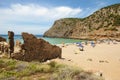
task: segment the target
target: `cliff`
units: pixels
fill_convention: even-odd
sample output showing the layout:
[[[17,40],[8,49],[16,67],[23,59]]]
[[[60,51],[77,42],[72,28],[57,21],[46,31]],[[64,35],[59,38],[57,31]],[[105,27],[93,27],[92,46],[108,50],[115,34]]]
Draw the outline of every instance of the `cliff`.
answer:
[[[120,4],[116,4],[102,8],[99,10],[95,12],[91,15],[85,18],[66,18],[55,21],[53,25],[49,30],[44,33],[44,36],[47,37],[57,37],[70,38],[87,39],[100,39],[107,38],[116,39],[120,39]]]

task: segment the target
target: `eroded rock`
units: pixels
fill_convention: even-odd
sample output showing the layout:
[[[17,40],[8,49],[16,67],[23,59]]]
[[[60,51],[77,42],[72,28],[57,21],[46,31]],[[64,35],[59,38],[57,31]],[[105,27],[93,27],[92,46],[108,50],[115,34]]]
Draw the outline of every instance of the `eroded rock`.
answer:
[[[6,41],[6,39],[2,37],[0,37],[0,42],[5,41]]]
[[[25,61],[31,61],[35,60],[40,61],[45,61],[51,59],[57,58],[57,57],[61,58],[61,51],[62,53],[61,48],[57,47],[59,46],[52,45],[44,40],[42,39],[37,39],[34,35],[26,33],[22,33],[22,38],[23,36],[24,44],[20,47],[22,48],[21,52],[17,53],[14,53],[12,56],[12,58]]]
[[[9,44],[10,56],[11,58],[11,53],[15,52],[14,51],[14,32],[10,31],[8,31],[8,36]]]

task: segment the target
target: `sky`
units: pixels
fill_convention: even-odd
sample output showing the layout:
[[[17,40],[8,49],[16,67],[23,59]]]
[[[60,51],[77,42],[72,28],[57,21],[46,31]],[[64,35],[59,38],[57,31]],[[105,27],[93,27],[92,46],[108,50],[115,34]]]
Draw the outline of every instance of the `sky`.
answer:
[[[101,8],[105,7],[106,6],[118,3],[120,3],[120,0],[0,0],[0,34],[7,34],[8,31],[14,31],[16,35],[17,34],[21,34],[23,32],[28,32],[34,34],[38,34],[36,35],[42,34],[50,28],[51,28],[55,20],[58,20],[62,18],[82,18],[86,17],[90,15]]]

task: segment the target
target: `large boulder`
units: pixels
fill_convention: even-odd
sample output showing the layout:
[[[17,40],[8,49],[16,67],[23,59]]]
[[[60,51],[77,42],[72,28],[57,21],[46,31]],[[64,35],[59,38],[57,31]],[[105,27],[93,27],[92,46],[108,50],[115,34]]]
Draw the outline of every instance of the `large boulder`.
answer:
[[[14,53],[12,56],[12,58],[25,61],[31,61],[35,60],[40,61],[45,61],[51,59],[57,58],[57,57],[61,58],[61,52],[62,52],[61,48],[57,47],[59,46],[52,45],[44,40],[42,39],[37,39],[34,35],[26,33],[22,33],[22,38],[23,36],[24,44],[20,47],[22,48],[21,52],[17,53]]]
[[[6,39],[2,37],[0,37],[0,42],[5,41],[6,41]]]

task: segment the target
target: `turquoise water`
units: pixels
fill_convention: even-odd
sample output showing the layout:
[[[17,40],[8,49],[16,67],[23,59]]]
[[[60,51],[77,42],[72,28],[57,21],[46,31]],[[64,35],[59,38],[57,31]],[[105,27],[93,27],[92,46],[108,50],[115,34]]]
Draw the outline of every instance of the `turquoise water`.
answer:
[[[81,42],[83,40],[71,39],[59,38],[42,38],[45,40],[51,43],[52,44],[60,44],[64,42],[65,43],[72,43]]]
[[[37,38],[41,38],[47,41],[52,44],[60,44],[64,42],[65,43],[72,43],[81,42],[82,40],[75,39],[71,39],[59,38],[54,38],[42,37],[42,35],[36,35]],[[20,35],[15,35],[14,38],[16,40],[21,40],[19,41],[23,42],[22,36]],[[7,39],[8,39],[8,35],[0,35],[1,36]]]

